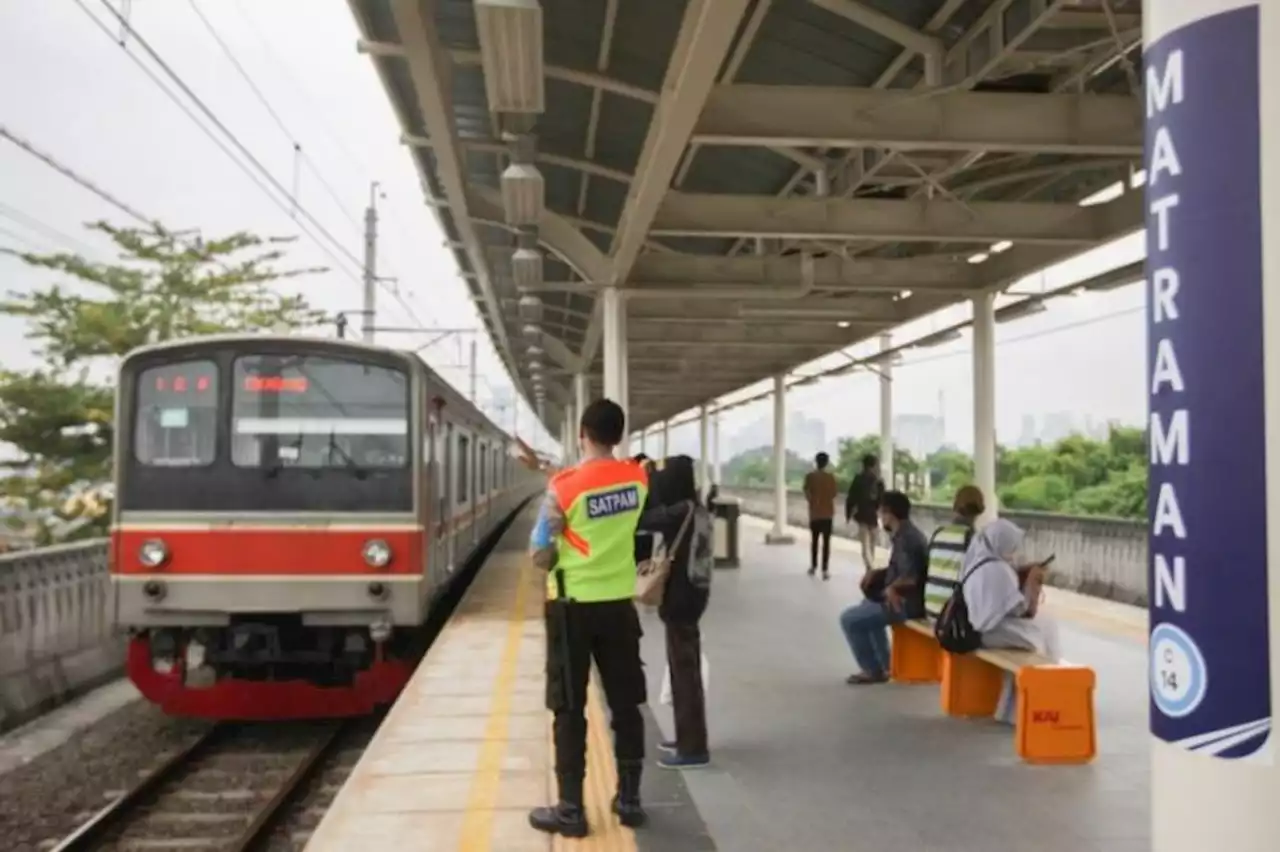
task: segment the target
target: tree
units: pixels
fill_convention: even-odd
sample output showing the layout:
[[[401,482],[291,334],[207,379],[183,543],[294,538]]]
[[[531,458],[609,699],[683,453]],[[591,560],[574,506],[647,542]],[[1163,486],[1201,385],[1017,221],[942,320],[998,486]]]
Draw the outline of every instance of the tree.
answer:
[[[280,269],[290,238],[262,238],[242,232],[211,240],[179,234],[156,224],[148,228],[119,228],[100,221],[87,226],[109,237],[120,253],[117,263],[98,263],[67,253],[44,255],[6,251],[32,266],[59,274],[58,281],[26,293],[10,293],[0,312],[27,320],[27,336],[46,365],[30,371],[0,371],[0,441],[17,449],[18,459],[4,463],[11,473],[0,482],[0,493],[45,518],[36,534],[37,542],[101,534],[110,502],[76,493],[99,490],[110,480],[114,383],[94,376],[140,345],[210,333],[312,327],[324,322],[324,314],[310,308],[303,297],[275,292],[272,283],[325,271],[318,268]]]

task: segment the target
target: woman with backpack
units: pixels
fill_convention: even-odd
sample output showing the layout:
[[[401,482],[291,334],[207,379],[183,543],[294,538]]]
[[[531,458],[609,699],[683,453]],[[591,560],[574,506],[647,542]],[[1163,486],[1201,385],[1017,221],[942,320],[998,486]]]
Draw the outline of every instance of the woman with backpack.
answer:
[[[660,531],[663,541],[674,544],[670,569],[658,615],[664,623],[671,687],[671,699],[676,735],[674,740],[662,742],[659,747],[664,753],[658,760],[659,767],[670,769],[701,768],[709,763],[699,621],[708,603],[713,558],[710,515],[699,502],[693,460],[687,456],[675,456],[665,460],[650,477],[650,505],[672,507],[682,504],[692,508],[671,514]]]
[[[1024,530],[1004,518],[993,521],[974,537],[966,554],[961,573],[961,591],[971,627],[981,638],[981,647],[1030,650],[1056,661],[1060,658],[1057,624],[1039,610],[1046,569],[1042,564],[1023,564]],[[1006,672],[1004,687],[994,716],[1000,722],[1013,723],[1016,691],[1013,676]]]

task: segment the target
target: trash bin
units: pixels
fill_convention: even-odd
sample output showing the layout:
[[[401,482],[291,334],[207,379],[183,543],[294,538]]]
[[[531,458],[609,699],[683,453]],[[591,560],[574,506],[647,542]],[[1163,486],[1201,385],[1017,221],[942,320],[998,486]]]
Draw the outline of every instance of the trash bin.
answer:
[[[738,498],[717,496],[712,505],[714,520],[715,567],[720,568],[739,568],[739,519],[741,512],[741,502]]]

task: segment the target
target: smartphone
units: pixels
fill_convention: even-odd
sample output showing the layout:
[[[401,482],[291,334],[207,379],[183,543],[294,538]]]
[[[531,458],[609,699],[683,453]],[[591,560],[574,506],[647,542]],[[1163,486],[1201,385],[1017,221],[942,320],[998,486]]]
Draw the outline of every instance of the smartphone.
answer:
[[[1041,567],[1048,568],[1052,564],[1056,557],[1056,554],[1051,554],[1050,556],[1040,562]]]

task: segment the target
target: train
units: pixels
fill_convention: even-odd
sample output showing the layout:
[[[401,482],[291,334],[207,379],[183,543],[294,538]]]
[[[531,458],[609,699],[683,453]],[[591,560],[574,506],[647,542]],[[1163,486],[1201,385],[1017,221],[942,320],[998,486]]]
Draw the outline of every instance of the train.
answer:
[[[294,719],[366,715],[395,700],[422,652],[423,626],[478,550],[546,481],[533,464],[521,464],[525,445],[491,421],[414,354],[348,340],[237,333],[172,341],[136,348],[120,364],[116,397],[114,493],[109,556],[111,609],[116,627],[127,633],[126,672],[143,696],[170,715],[225,720]]]

